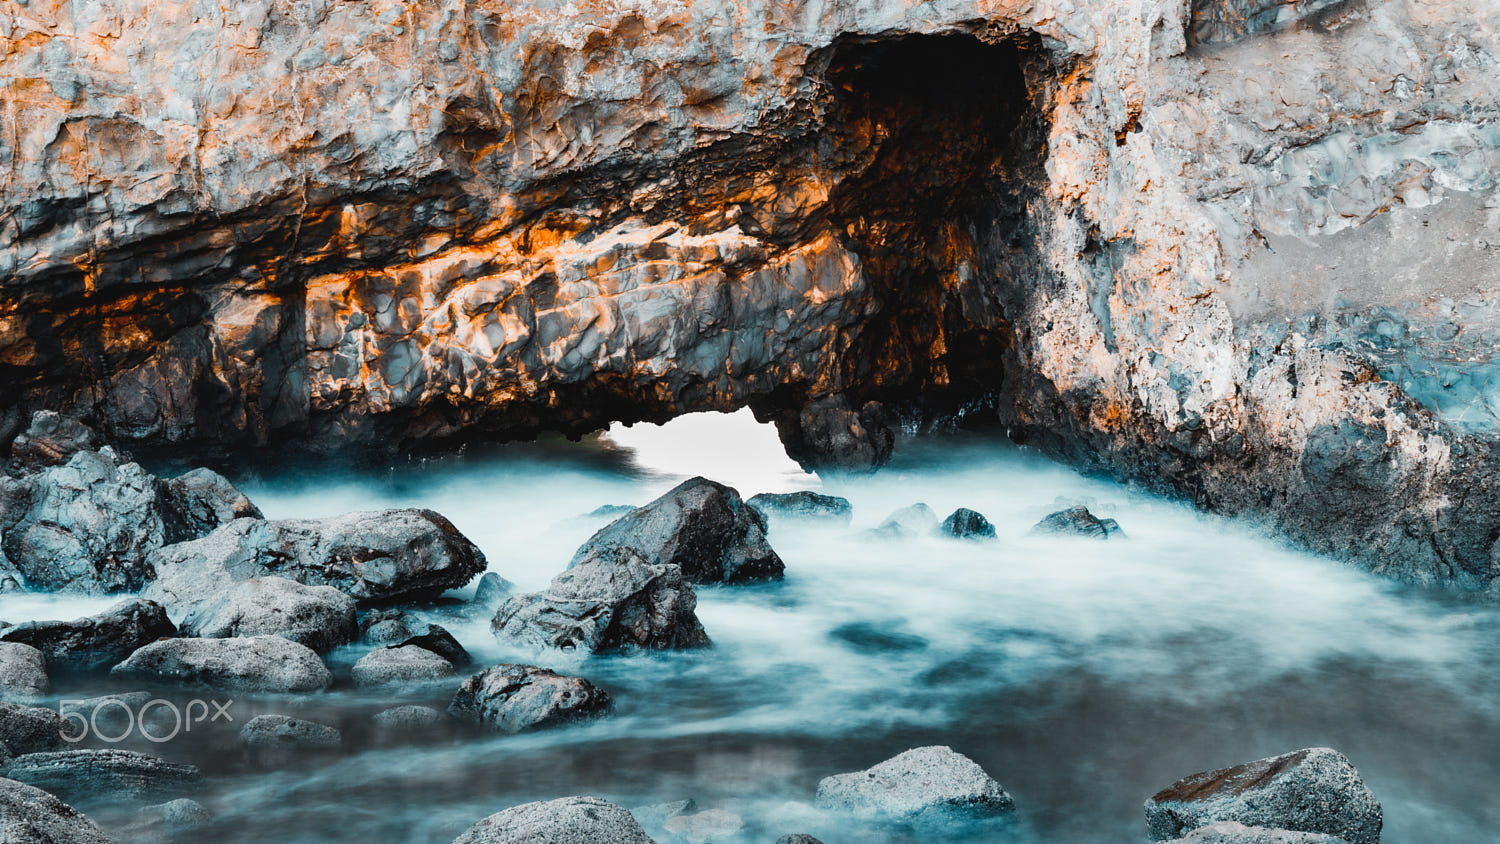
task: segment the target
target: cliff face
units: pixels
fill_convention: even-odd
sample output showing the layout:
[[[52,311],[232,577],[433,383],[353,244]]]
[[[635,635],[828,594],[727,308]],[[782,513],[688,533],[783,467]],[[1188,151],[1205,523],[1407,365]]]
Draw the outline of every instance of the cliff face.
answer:
[[[40,406],[84,415],[131,449],[197,456],[282,443],[328,448],[597,429],[601,424],[752,405],[807,462],[877,463],[891,421],[997,416],[1017,438],[1224,511],[1267,516],[1297,541],[1396,573],[1487,586],[1500,522],[1499,458],[1483,425],[1461,424],[1433,397],[1490,365],[1484,335],[1499,246],[1494,179],[1500,168],[1500,11],[1484,0],[1352,2],[1237,0],[1070,2],[461,2],[385,3],[0,0],[0,192],[0,401],[11,433]]]

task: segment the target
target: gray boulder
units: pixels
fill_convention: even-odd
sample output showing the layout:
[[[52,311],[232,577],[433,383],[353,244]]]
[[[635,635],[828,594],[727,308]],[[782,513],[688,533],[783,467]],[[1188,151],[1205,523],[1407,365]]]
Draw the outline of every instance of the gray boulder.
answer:
[[[113,844],[113,840],[88,818],[56,797],[36,787],[13,780],[0,778],[0,840],[9,844]]]
[[[416,618],[404,610],[385,608],[377,608],[365,612],[359,620],[360,632],[360,640],[367,644],[378,644],[383,645],[400,643],[415,635],[414,628],[420,626]]]
[[[262,635],[279,636],[304,645],[319,653],[326,653],[341,645],[354,641],[358,633],[355,599],[329,586],[306,586],[279,576],[246,579],[230,586],[211,599],[186,605],[179,603],[174,610],[187,609],[182,622],[182,635],[206,638],[252,637]]]
[[[40,707],[30,707],[7,702],[0,702],[0,742],[11,754],[20,755],[55,749],[63,745],[62,733],[63,723],[57,710]]]
[[[554,578],[547,591],[517,596],[502,604],[490,625],[498,639],[537,648],[577,649],[597,653],[625,649],[685,649],[706,647],[711,644],[696,615],[696,594],[677,565],[651,565],[630,549],[618,548],[601,552]]]
[[[849,501],[843,498],[810,491],[798,491],[790,493],[762,493],[749,498],[747,504],[768,519],[773,518],[825,521],[847,525],[852,521],[853,509]]]
[[[867,770],[827,777],[818,784],[816,804],[824,809],[925,825],[940,825],[999,817],[1015,810],[1014,800],[977,763],[945,746],[928,746],[907,751]]]
[[[1085,506],[1076,506],[1071,508],[1049,514],[1033,527],[1033,533],[1057,535],[1076,535],[1104,539],[1115,537],[1123,537],[1123,533],[1115,519],[1101,519],[1095,516]]]
[[[429,681],[454,676],[455,668],[452,663],[435,653],[414,645],[379,648],[370,652],[356,662],[352,669],[352,680],[357,687],[367,687],[383,685]]]
[[[325,689],[332,681],[330,672],[316,653],[307,647],[278,636],[257,636],[248,638],[162,640],[141,648],[111,671],[111,675],[206,686],[217,689],[274,692],[307,692]]]
[[[589,844],[655,844],[626,809],[594,797],[569,797],[550,801],[524,804],[487,817],[454,840],[452,844]]]
[[[273,748],[301,748],[326,749],[341,746],[343,739],[341,732],[336,728],[310,721],[274,714],[267,714],[254,717],[243,725],[239,734],[242,741],[249,747],[262,749]]]
[[[11,446],[13,465],[21,473],[33,472],[67,463],[77,452],[94,450],[96,443],[96,436],[94,431],[75,418],[63,416],[54,411],[45,410],[34,413],[27,430],[16,437]]]
[[[5,630],[0,636],[0,641],[30,645],[43,653],[50,667],[86,671],[105,669],[117,663],[142,646],[161,638],[175,635],[176,630],[162,606],[152,601],[133,599],[124,601],[97,615],[69,621],[47,621],[27,622]]]
[[[173,479],[157,481],[161,516],[163,521],[166,544],[188,541],[204,537],[219,527],[239,518],[262,518],[262,513],[244,494],[222,475],[205,468],[197,468]]]
[[[443,516],[428,510],[389,510],[348,514],[332,518],[279,520],[237,519],[201,539],[158,549],[149,558],[157,579],[142,594],[171,608],[180,603],[197,604],[211,599],[227,582],[277,575],[310,586],[331,586],[365,604],[436,597],[443,591],[465,585],[487,567],[482,553]]]
[[[384,710],[373,717],[374,724],[380,729],[393,732],[411,732],[431,730],[440,726],[449,720],[446,714],[434,708],[420,705],[405,705]]]
[[[550,727],[604,715],[611,703],[609,695],[584,679],[562,675],[546,669],[526,665],[500,664],[464,680],[447,712],[461,721],[480,724],[495,732],[510,734]]]
[[[194,800],[186,798],[180,798],[163,803],[142,807],[137,815],[137,824],[132,827],[131,832],[147,838],[156,832],[174,838],[197,832],[212,823],[213,815],[206,807]]]
[[[946,535],[963,539],[974,539],[995,538],[997,529],[981,514],[968,508],[960,508],[951,514],[941,523],[940,530]]]
[[[893,512],[876,528],[870,532],[880,538],[898,539],[932,535],[938,531],[939,523],[936,513],[926,504],[920,502]]]
[[[1197,828],[1227,821],[1268,828],[1333,835],[1352,844],[1378,844],[1383,821],[1381,807],[1347,758],[1330,748],[1310,748],[1229,768],[1190,775],[1157,793],[1145,805],[1147,827],[1154,842],[1177,838]]]
[[[512,595],[516,589],[515,585],[494,572],[488,572],[481,576],[477,584],[475,593],[472,604],[480,609],[492,611],[501,602]]]
[[[0,642],[0,699],[28,701],[47,695],[51,687],[44,655],[38,649],[26,644],[11,642]]]
[[[168,762],[158,757],[133,751],[114,749],[72,749],[33,753],[18,757],[5,766],[4,776],[42,789],[70,801],[114,802],[121,800],[157,800],[175,797],[202,785],[202,777],[197,767]]]
[[[702,584],[737,583],[782,578],[785,564],[766,541],[764,517],[748,506],[732,488],[698,477],[684,482],[654,501],[619,518],[594,534],[576,553],[569,567],[576,567],[595,560],[613,560],[624,550],[652,566],[676,565],[690,582]]]
[[[1167,844],[1350,844],[1344,839],[1324,834],[1247,826],[1233,821],[1217,823],[1198,828],[1181,838],[1174,839]]]

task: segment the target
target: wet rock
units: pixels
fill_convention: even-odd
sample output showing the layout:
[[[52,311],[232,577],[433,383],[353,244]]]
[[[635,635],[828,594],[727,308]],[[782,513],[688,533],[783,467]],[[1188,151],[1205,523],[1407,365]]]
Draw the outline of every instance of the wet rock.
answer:
[[[111,671],[111,675],[205,686],[216,689],[275,692],[305,692],[322,690],[332,682],[331,674],[316,653],[307,647],[278,636],[257,636],[248,638],[162,640],[141,648]]]
[[[527,665],[501,664],[492,667],[464,681],[449,708],[449,714],[460,720],[481,724],[495,732],[511,734],[597,717],[605,713],[611,704],[609,695],[584,679],[561,675],[549,670]]]
[[[1220,822],[1196,829],[1181,838],[1174,839],[1166,844],[1349,844],[1345,839],[1325,834],[1246,826],[1237,822]]]
[[[243,725],[239,734],[242,741],[249,747],[262,749],[273,748],[297,748],[320,749],[336,748],[342,744],[344,738],[338,729],[314,722],[276,714],[268,714],[254,717]]]
[[[402,642],[414,636],[413,628],[419,626],[415,617],[405,611],[396,609],[372,609],[362,615],[359,621],[361,634],[360,639],[367,644],[393,644]]]
[[[124,800],[156,800],[176,797],[201,785],[202,777],[197,767],[167,762],[159,757],[133,751],[114,749],[73,749],[33,753],[18,757],[5,766],[4,776],[40,788],[68,801],[113,802]]]
[[[1011,797],[975,762],[945,746],[932,746],[910,750],[865,771],[836,775],[823,779],[818,786],[817,805],[823,809],[882,817],[903,822],[938,825],[997,817],[1012,812],[1015,806]]]
[[[550,844],[655,844],[626,809],[594,797],[569,797],[556,800],[520,805],[488,817],[454,840],[452,844],[525,844],[529,842],[546,842]]]
[[[455,674],[455,666],[441,656],[423,648],[412,645],[398,646],[375,649],[356,662],[352,669],[353,683],[359,687],[366,687],[402,683],[422,682],[450,677]]]
[[[63,744],[62,733],[64,727],[60,715],[55,709],[25,706],[7,702],[0,702],[0,743],[13,755],[21,755],[60,748]]]
[[[53,795],[33,786],[7,778],[0,778],[0,841],[17,844],[115,844],[113,840],[88,818]]]
[[[11,455],[16,469],[22,472],[32,472],[67,463],[75,453],[95,450],[97,441],[95,432],[77,419],[61,415],[54,411],[42,410],[33,414],[28,429],[16,437],[11,446]]]
[[[677,565],[649,565],[630,548],[599,552],[553,579],[548,591],[512,597],[498,609],[491,626],[497,638],[537,648],[578,649],[596,653],[624,649],[686,649],[706,647],[711,644],[695,613],[696,595]]]
[[[1033,527],[1033,533],[1060,535],[1077,535],[1105,539],[1112,537],[1123,537],[1123,533],[1115,519],[1100,519],[1095,516],[1084,506],[1076,506],[1071,508],[1053,513],[1045,517]]]
[[[1310,748],[1229,768],[1193,774],[1156,793],[1146,804],[1147,827],[1153,840],[1158,841],[1180,837],[1194,829],[1218,822],[1233,821],[1252,826],[1334,835],[1353,844],[1378,844],[1383,821],[1381,807],[1347,758],[1330,748]]]
[[[144,807],[139,812],[137,826],[131,831],[149,835],[154,832],[164,833],[170,838],[200,831],[213,822],[213,815],[206,807],[194,800],[187,798],[180,798],[160,804]]]
[[[88,671],[106,669],[123,660],[140,647],[158,639],[174,635],[177,631],[162,606],[152,601],[133,599],[115,605],[101,614],[69,621],[41,621],[24,623],[0,632],[0,641],[30,645],[43,653],[49,667]]]
[[[14,701],[35,700],[50,691],[51,686],[43,653],[32,646],[13,642],[0,642],[0,697]]]
[[[844,395],[833,395],[811,402],[795,412],[782,413],[775,418],[778,432],[789,455],[807,471],[871,472],[886,464],[893,453],[895,442],[894,423],[879,402],[869,402],[857,407]]]
[[[798,491],[790,493],[761,493],[750,498],[746,503],[764,517],[835,522],[846,525],[852,520],[853,508],[848,499],[807,491]]]
[[[376,726],[384,730],[395,732],[414,732],[431,730],[448,722],[448,716],[442,712],[431,707],[416,705],[405,705],[384,710],[374,716],[373,720]]]
[[[516,588],[514,584],[506,580],[494,572],[487,572],[479,579],[474,596],[473,602],[477,607],[492,610],[502,601],[514,593]]]
[[[684,814],[696,812],[698,807],[692,798],[684,800],[674,801],[638,807],[631,809],[631,813],[643,827],[651,829],[661,829],[667,820]]]
[[[223,476],[206,468],[198,468],[170,480],[158,481],[158,494],[166,544],[189,541],[206,536],[219,527],[240,518],[262,518],[262,513],[245,495]]]
[[[471,656],[448,630],[438,625],[428,623],[425,633],[411,636],[397,643],[397,647],[406,646],[415,646],[437,654],[458,668],[466,667],[472,663]]]
[[[212,599],[226,582],[277,575],[310,586],[332,586],[366,605],[435,597],[446,589],[462,587],[487,567],[483,554],[444,517],[427,509],[354,513],[325,519],[258,520],[241,518],[198,540],[169,546],[153,553],[149,559],[157,578],[142,594],[172,608],[181,603],[196,604]]]
[[[279,636],[304,645],[319,653],[326,653],[339,646],[353,641],[357,637],[356,602],[346,594],[329,586],[308,586],[280,577],[263,577],[244,580],[220,590],[218,596],[201,602],[179,602],[173,609],[187,609],[182,622],[183,636],[207,638],[227,638],[269,635]]]
[[[150,707],[146,706],[157,697],[151,692],[140,691],[111,694],[78,700],[61,701],[59,708],[65,720],[67,736],[77,739],[86,733],[83,726],[87,725],[87,734],[98,736],[127,736],[138,731],[148,736],[164,736],[182,728],[177,715],[169,707],[160,706]]]
[[[995,528],[981,513],[965,508],[959,508],[942,522],[940,529],[944,534],[958,538],[967,539],[995,538],[996,534]]]
[[[911,652],[926,648],[929,644],[927,639],[906,631],[900,621],[894,619],[884,623],[862,621],[845,623],[829,631],[830,636],[846,644],[858,652],[873,654]]]
[[[812,836],[803,834],[784,835],[776,840],[775,844],[822,844],[824,843]]]
[[[649,565],[677,565],[690,582],[702,584],[745,582],[781,578],[785,566],[766,540],[764,518],[743,502],[735,489],[698,477],[684,482],[652,502],[635,510],[598,531],[576,553],[569,567],[575,567],[593,559],[610,558],[619,550],[630,550]]]
[[[666,831],[685,840],[691,844],[711,844],[733,840],[744,827],[743,819],[738,815],[725,809],[710,809],[696,814],[680,814],[665,820],[662,826]]]
[[[911,538],[932,535],[940,528],[936,513],[926,504],[920,502],[893,512],[877,527],[870,532],[875,537],[893,539]]]

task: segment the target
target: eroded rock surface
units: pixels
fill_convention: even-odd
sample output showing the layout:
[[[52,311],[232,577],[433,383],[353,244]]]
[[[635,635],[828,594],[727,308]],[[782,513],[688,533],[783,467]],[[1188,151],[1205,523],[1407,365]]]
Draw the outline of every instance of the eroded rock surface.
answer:
[[[544,841],[553,844],[655,844],[626,809],[594,797],[570,797],[551,801],[523,804],[488,817],[454,840],[452,844],[521,844]]]
[[[816,805],[825,809],[942,827],[952,824],[1000,817],[1015,810],[1014,800],[977,763],[948,747],[934,746],[908,750],[867,770],[831,776],[819,781]]]
[[[449,714],[461,720],[480,724],[496,732],[511,734],[597,717],[607,712],[611,702],[609,695],[586,680],[527,665],[501,664],[492,667],[464,681],[449,708]]]
[[[214,597],[196,602],[178,602],[173,609],[183,613],[182,632],[184,636],[208,638],[252,637],[262,635],[280,636],[308,647],[321,654],[354,640],[358,634],[355,599],[330,586],[306,586],[279,576],[245,579],[227,586],[220,582]]]
[[[111,802],[142,799],[150,800],[176,797],[201,786],[202,775],[195,766],[172,763],[155,756],[134,751],[115,749],[70,749],[33,753],[18,757],[4,767],[4,776],[45,790],[70,801]]]
[[[143,647],[112,669],[111,674],[121,677],[202,686],[216,689],[276,692],[306,692],[322,690],[332,683],[331,674],[315,651],[279,636],[256,636],[247,638],[165,639]]]
[[[7,778],[0,778],[0,840],[28,844],[114,844],[114,840],[87,817],[54,796],[38,788]]]
[[[157,639],[174,635],[176,629],[161,606],[152,601],[133,599],[119,603],[102,614],[69,621],[47,621],[25,622],[0,633],[0,641],[20,643],[34,647],[43,653],[50,667],[87,671],[107,668],[126,658],[138,648]]]

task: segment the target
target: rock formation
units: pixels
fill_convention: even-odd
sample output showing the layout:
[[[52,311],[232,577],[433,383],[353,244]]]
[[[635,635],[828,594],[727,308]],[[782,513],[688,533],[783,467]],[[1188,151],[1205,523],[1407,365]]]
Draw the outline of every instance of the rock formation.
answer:
[[[197,457],[295,441],[329,449],[594,430],[603,424],[749,406],[777,425],[803,463],[865,469],[885,458],[894,427],[967,417],[998,420],[1019,440],[1223,512],[1267,517],[1300,543],[1397,575],[1488,586],[1500,512],[1500,455],[1489,434],[1500,404],[1490,397],[1500,161],[1500,10],[1487,0],[1411,4],[1392,0],[1042,0],[588,3],[261,0],[218,7],[130,0],[33,0],[0,8],[0,76],[7,84],[0,152],[0,440],[42,407],[87,416],[108,439],[144,454]]]

